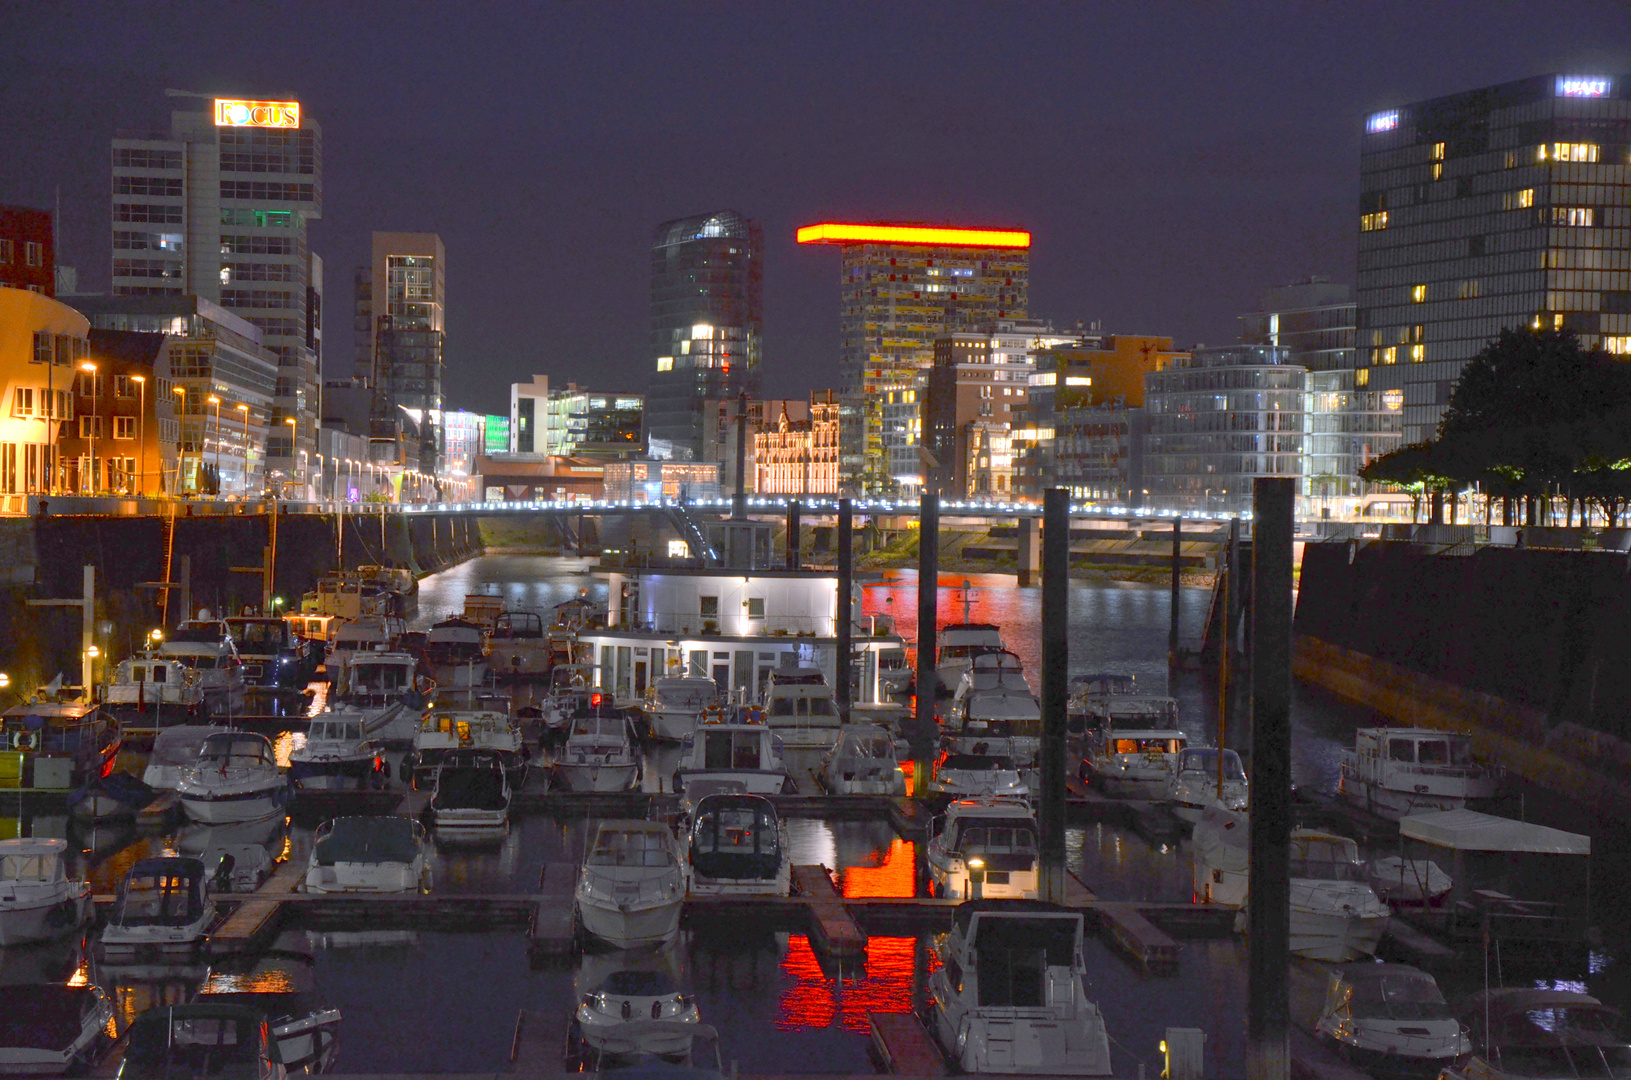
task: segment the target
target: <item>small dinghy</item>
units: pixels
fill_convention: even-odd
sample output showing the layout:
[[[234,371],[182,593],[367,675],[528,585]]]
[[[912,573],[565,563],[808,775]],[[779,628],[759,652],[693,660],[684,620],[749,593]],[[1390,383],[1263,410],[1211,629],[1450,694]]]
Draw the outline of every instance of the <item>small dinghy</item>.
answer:
[[[80,820],[89,821],[117,820],[131,817],[154,800],[156,791],[140,779],[128,773],[114,772],[107,776],[95,778],[69,795],[67,802],[71,813]]]
[[[104,992],[96,986],[70,986],[54,983],[0,986],[0,1075],[63,1075],[92,1061],[105,1046],[105,1033],[113,1018],[113,1006]]]

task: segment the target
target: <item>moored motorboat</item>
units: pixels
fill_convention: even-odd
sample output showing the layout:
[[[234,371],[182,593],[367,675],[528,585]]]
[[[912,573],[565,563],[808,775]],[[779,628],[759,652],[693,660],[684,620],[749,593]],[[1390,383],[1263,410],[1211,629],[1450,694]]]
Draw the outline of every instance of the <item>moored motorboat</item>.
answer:
[[[1473,1049],[1466,1031],[1450,1009],[1432,975],[1401,964],[1355,963],[1342,966],[1330,972],[1324,1004],[1315,1024],[1315,1033],[1332,1043],[1351,1063],[1376,1075],[1437,1077],[1443,1068],[1455,1064]]]
[[[1631,1042],[1622,1013],[1586,993],[1545,988],[1501,987],[1477,991],[1457,1007],[1457,1017],[1468,1030],[1470,1053],[1465,1062],[1446,1066],[1441,1073],[1442,1080],[1574,1080],[1581,1077],[1617,1077],[1631,1074]]]
[[[503,611],[496,616],[488,633],[489,645],[489,665],[499,678],[514,680],[546,678],[551,668],[554,654],[541,617],[533,612]]]
[[[108,1042],[107,1032],[113,1018],[113,1005],[105,993],[96,985],[68,985],[50,983],[0,986],[0,1075],[56,1076],[76,1071],[94,1060]]]
[[[707,708],[719,700],[719,686],[708,677],[664,677],[654,680],[645,709],[651,733],[654,738],[665,741],[680,741],[696,728]]]
[[[225,621],[248,679],[253,685],[273,687],[304,687],[314,676],[318,663],[318,651],[313,642],[297,635],[287,620],[279,616],[245,615],[229,616]]]
[[[959,752],[970,751],[975,743],[995,738],[1003,739],[1003,749],[1025,776],[1028,785],[1035,787],[1041,740],[1041,709],[1024,675],[1023,665],[1017,655],[1007,650],[987,650],[974,656],[953,693],[953,699],[946,711],[943,745]]]
[[[613,971],[582,996],[575,1012],[573,1035],[582,1041],[591,1052],[618,1054],[634,1053],[676,1059],[688,1054],[701,1017],[694,996],[681,992],[672,976],[658,964]]]
[[[584,932],[619,949],[664,942],[675,935],[686,892],[678,846],[670,829],[661,823],[633,820],[604,820],[599,825],[580,872],[575,892],[575,910]]]
[[[1022,773],[1012,757],[1005,753],[1005,740],[993,739],[974,743],[967,752],[952,750],[943,746],[934,763],[933,773],[928,785],[930,794],[956,799],[990,797],[1028,798],[1031,793]]]
[[[181,663],[197,674],[212,716],[233,716],[241,714],[245,705],[248,682],[244,668],[224,621],[202,617],[183,621],[159,643],[158,650],[161,656]]]
[[[226,730],[212,733],[204,741],[195,764],[182,778],[177,788],[184,811],[191,820],[206,823],[247,822],[260,820],[281,812],[289,800],[289,782],[277,761],[270,742],[265,736],[246,731]]]
[[[423,827],[413,818],[395,815],[341,817],[326,822],[316,830],[304,880],[305,891],[315,893],[400,893],[416,890],[429,893],[433,875],[427,859],[427,840]]]
[[[382,786],[387,778],[383,763],[382,744],[364,733],[362,715],[353,709],[342,712],[325,711],[310,720],[304,741],[290,752],[289,778],[297,788],[307,790],[357,790],[372,786]]]
[[[828,748],[836,742],[840,725],[840,718],[832,688],[819,668],[812,666],[789,666],[770,670],[763,706],[767,724],[782,740],[786,746],[796,748]]]
[[[976,897],[1037,899],[1039,884],[1038,826],[1029,805],[1021,799],[971,799],[952,801],[935,824],[936,831],[926,847],[925,858],[934,895],[958,899]]]
[[[432,820],[438,833],[445,832],[470,839],[484,839],[501,836],[507,831],[512,791],[504,763],[496,754],[480,751],[456,750],[444,755],[436,769],[430,808]]]
[[[761,796],[720,792],[700,798],[690,822],[687,856],[687,890],[694,895],[730,894],[789,895],[791,870],[785,829],[773,805]]]
[[[820,774],[822,784],[830,793],[842,795],[877,795],[900,796],[905,794],[905,779],[900,767],[897,749],[888,731],[877,725],[853,724],[843,726],[833,749],[823,758]]]
[[[1467,736],[1447,731],[1411,728],[1366,728],[1356,731],[1354,749],[1343,754],[1339,795],[1382,817],[1394,820],[1420,812],[1469,808],[1488,802],[1499,794],[1506,774],[1502,767],[1478,762],[1473,756]]]
[[[328,700],[330,711],[357,715],[366,736],[396,747],[410,743],[419,729],[428,695],[433,686],[429,678],[421,675],[419,660],[408,652],[382,646],[373,650],[354,652],[342,661],[331,661],[330,668],[335,681]]]
[[[966,1073],[1108,1076],[1112,1070],[1107,1031],[1099,1007],[1085,996],[1086,967],[1082,958],[1083,920],[1081,913],[1030,900],[980,900],[965,902],[955,910],[951,931],[939,939],[935,948],[942,964],[929,975],[929,1009],[933,1031],[944,1053]]]
[[[70,792],[112,772],[116,757],[122,745],[122,734],[116,721],[94,702],[45,700],[42,692],[41,699],[15,705],[0,714],[0,750],[16,751],[17,776],[6,785],[13,789]]]
[[[1199,821],[1206,807],[1215,806],[1231,811],[1246,810],[1248,803],[1248,780],[1238,754],[1225,748],[1221,753],[1215,748],[1197,748],[1187,747],[1179,751],[1173,771],[1170,775],[1164,798],[1175,817],[1192,824]]]
[[[149,652],[119,662],[103,691],[103,707],[118,720],[127,737],[156,732],[167,727],[205,722],[209,715],[209,705],[200,673],[176,659]]]
[[[603,706],[586,710],[574,718],[565,743],[554,765],[555,776],[565,790],[585,792],[609,792],[629,790],[637,786],[640,774],[640,755],[627,713],[620,709]]]
[[[189,958],[203,942],[216,914],[214,902],[208,898],[206,872],[202,862],[193,858],[168,857],[141,860],[121,879],[114,908],[96,946],[101,959],[116,961],[151,954],[169,957]]]
[[[159,791],[174,791],[178,789],[183,778],[196,764],[205,739],[225,729],[218,727],[190,724],[163,729],[155,736],[153,749],[142,775],[143,784]]]
[[[1448,895],[1454,883],[1450,876],[1431,859],[1410,859],[1399,856],[1387,856],[1371,860],[1366,867],[1367,879],[1371,887],[1384,902],[1394,906],[1411,906],[1436,905]]]
[[[1160,800],[1165,797],[1180,753],[1186,746],[1187,736],[1175,727],[1165,728],[1126,726],[1117,717],[1103,738],[1091,744],[1078,769],[1078,778],[1084,783],[1097,785],[1108,797],[1134,799]]]
[[[594,688],[594,669],[591,664],[556,664],[550,671],[548,688],[540,705],[541,715],[547,730],[559,736],[570,726],[571,718],[600,700],[610,699]]]
[[[196,1080],[201,1077],[244,1078],[248,1080],[283,1080],[292,1072],[322,1073],[333,1060],[340,1014],[336,1009],[320,1010],[304,1016],[271,1017],[257,1005],[210,993],[191,1003],[156,1006],[138,1015],[129,1029],[119,1080]]]
[[[762,715],[753,710],[743,710],[727,721],[727,714],[713,714],[685,738],[673,777],[673,791],[684,794],[695,782],[719,785],[750,794],[764,795],[781,793],[791,785],[780,740],[763,721]]]
[[[433,623],[427,632],[424,658],[436,668],[445,669],[486,664],[488,646],[481,625],[461,617],[454,617]]]
[[[993,651],[1005,650],[1000,629],[993,624],[965,622],[944,625],[937,633],[936,674],[938,685],[935,692],[942,696],[953,693],[967,671],[971,669],[974,657]]]
[[[456,752],[477,751],[492,755],[502,762],[514,785],[519,786],[523,781],[531,752],[524,752],[523,738],[518,724],[507,712],[473,703],[469,706],[444,704],[454,692],[438,691],[436,700],[422,716],[420,725],[413,737],[412,773],[417,782],[428,781],[444,758]]]
[[[88,923],[93,915],[90,886],[86,881],[69,879],[67,872],[67,842],[56,838],[16,838],[0,840],[0,947],[50,940],[73,933]]]

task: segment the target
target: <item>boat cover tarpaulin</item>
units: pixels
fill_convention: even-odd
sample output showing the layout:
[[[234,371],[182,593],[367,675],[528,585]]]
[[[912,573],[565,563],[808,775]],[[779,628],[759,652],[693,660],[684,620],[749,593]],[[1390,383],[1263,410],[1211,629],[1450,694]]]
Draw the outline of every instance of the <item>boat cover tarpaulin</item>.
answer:
[[[61,1052],[82,1034],[83,1019],[96,992],[93,988],[56,985],[30,984],[0,988],[0,1049],[31,1049]]]
[[[1591,843],[1588,836],[1463,809],[1413,814],[1400,821],[1400,836],[1452,850],[1572,855],[1590,855]]]

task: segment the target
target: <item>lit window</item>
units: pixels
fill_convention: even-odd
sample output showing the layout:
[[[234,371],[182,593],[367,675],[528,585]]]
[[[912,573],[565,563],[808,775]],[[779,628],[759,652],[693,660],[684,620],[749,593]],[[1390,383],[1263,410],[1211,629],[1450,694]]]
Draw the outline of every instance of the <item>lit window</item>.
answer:
[[[1386,229],[1388,224],[1388,212],[1384,210],[1361,215],[1361,231],[1376,231]]]
[[[1064,383],[1068,386],[1091,386],[1092,382],[1091,377],[1079,376],[1067,376]]]
[[[1057,372],[1042,372],[1040,373],[1034,373],[1029,376],[1029,385],[1034,386],[1054,386],[1057,382]]]
[[[1424,326],[1420,324],[1412,326],[1411,335],[1411,340],[1418,343],[1424,341]]]
[[[113,435],[115,439],[122,440],[135,439],[136,418],[131,416],[114,416],[113,421]]]
[[[1397,348],[1394,346],[1389,346],[1376,350],[1376,362],[1383,365],[1394,365],[1397,361]]]
[[[692,327],[691,336],[693,340],[708,340],[713,338],[714,334],[714,329],[711,325],[705,324],[697,324]]]
[[[1421,344],[1411,345],[1410,352],[1410,361],[1413,363],[1420,363],[1425,361],[1425,346]]]
[[[1534,200],[1534,190],[1530,188],[1502,193],[1503,210],[1509,210],[1532,207]]]
[[[1631,355],[1631,336],[1604,336],[1603,341],[1603,351],[1616,355]]]
[[[1594,217],[1594,209],[1589,207],[1552,207],[1551,212],[1551,224],[1556,225],[1579,227],[1592,227]]]
[[[1467,280],[1460,283],[1458,287],[1458,298],[1464,300],[1478,298],[1481,294],[1481,285],[1479,281],[1475,280]]]
[[[1445,157],[1446,144],[1442,142],[1433,143],[1431,150],[1431,158],[1436,161],[1442,161]]]
[[[1355,374],[1355,384],[1359,387],[1364,387],[1368,385],[1370,372],[1368,368],[1357,368]]]
[[[1517,161],[1517,156],[1515,151],[1507,151],[1504,160],[1504,166],[1509,169],[1516,167]]]
[[[1442,179],[1443,173],[1443,167],[1442,163],[1434,162],[1431,168],[1432,179],[1437,180]]]
[[[1403,404],[1403,394],[1402,390],[1395,389],[1382,392],[1383,405],[1390,411],[1397,411],[1401,409]]]
[[[1552,145],[1551,156],[1553,160],[1561,162],[1597,162],[1599,158],[1599,145],[1592,143],[1557,143]]]
[[[672,371],[673,367],[673,357],[669,356],[657,358],[656,365],[656,370],[660,372]]]
[[[1400,115],[1399,110],[1389,110],[1372,114],[1367,120],[1366,129],[1367,133],[1380,133],[1396,129],[1399,123]]]
[[[1411,286],[1411,298],[1412,302],[1419,303],[1425,302],[1427,298],[1427,287],[1424,283]]]

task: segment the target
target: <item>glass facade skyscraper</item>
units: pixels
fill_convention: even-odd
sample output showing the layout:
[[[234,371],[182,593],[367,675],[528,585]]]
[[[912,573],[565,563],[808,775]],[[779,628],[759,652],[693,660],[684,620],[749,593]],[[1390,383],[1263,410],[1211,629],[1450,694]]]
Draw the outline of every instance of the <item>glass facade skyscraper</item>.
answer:
[[[744,390],[751,398],[758,395],[763,311],[763,233],[761,224],[733,210],[667,221],[656,228],[652,246],[650,361],[652,365],[645,402],[645,440],[650,454],[682,460],[699,460],[704,444],[703,403],[736,397]]]
[[[1356,388],[1400,392],[1406,443],[1432,437],[1463,365],[1506,327],[1573,329],[1583,345],[1631,355],[1631,109],[1631,76],[1546,75],[1371,113],[1362,140],[1358,247]]]

